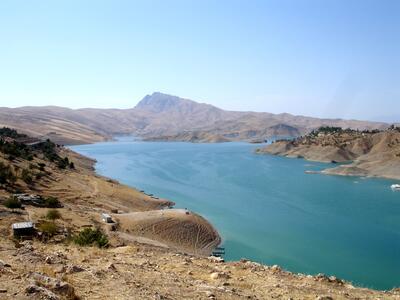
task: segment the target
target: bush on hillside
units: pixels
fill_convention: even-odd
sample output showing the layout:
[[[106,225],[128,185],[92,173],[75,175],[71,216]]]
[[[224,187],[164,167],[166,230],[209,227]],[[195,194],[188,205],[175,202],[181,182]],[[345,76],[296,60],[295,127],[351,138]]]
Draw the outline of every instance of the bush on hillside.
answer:
[[[15,183],[16,179],[16,177],[13,172],[10,166],[8,165],[3,164],[5,163],[0,162],[0,184],[4,184],[8,183],[12,184]]]
[[[11,196],[4,202],[4,206],[10,209],[17,209],[22,207],[22,205],[20,201],[15,197]]]
[[[58,228],[56,224],[54,222],[50,222],[46,221],[41,223],[37,226],[37,228],[38,230],[43,233],[46,237],[51,237],[58,233]]]
[[[108,239],[106,235],[99,229],[85,228],[76,235],[73,238],[74,243],[75,243],[81,246],[91,246],[95,245],[101,248],[108,246]]]
[[[59,219],[61,218],[61,214],[58,210],[54,209],[51,209],[47,211],[46,218],[50,220],[54,220]]]
[[[61,204],[59,200],[55,197],[49,197],[44,199],[44,206],[48,207],[49,208],[56,208],[61,207]]]
[[[33,183],[33,179],[31,174],[27,169],[23,169],[21,174],[21,178],[24,182],[28,184],[32,184]]]

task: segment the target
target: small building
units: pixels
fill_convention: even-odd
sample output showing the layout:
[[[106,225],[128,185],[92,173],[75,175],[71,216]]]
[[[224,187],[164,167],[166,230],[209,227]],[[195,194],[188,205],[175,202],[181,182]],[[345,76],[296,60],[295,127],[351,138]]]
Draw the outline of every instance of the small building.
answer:
[[[112,217],[108,214],[106,213],[102,213],[102,220],[106,223],[113,223]]]
[[[16,223],[12,224],[12,228],[14,237],[30,236],[34,235],[35,231],[34,226],[32,222],[19,222],[21,223]]]

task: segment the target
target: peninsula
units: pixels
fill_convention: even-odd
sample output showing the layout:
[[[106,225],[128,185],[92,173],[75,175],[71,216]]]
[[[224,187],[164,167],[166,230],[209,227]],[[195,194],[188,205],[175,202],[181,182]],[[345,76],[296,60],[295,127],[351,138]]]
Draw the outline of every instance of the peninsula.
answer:
[[[328,168],[322,171],[323,174],[379,177],[396,179],[400,179],[400,127],[392,126],[385,130],[360,131],[348,129],[343,129],[339,127],[322,127],[304,136],[290,140],[278,140],[267,146],[256,150],[256,153],[278,155],[295,158],[303,158],[307,160],[314,161],[332,163],[345,163],[332,168]]]

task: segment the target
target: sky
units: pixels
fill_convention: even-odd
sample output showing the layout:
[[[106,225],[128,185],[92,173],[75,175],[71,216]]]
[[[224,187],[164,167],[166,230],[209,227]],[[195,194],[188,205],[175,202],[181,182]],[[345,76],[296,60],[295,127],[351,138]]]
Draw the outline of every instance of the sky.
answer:
[[[184,0],[136,1],[68,0],[62,1],[0,0],[0,106],[51,105],[71,107],[132,108],[147,94],[158,91],[215,105],[228,110],[281,112],[320,117],[333,117],[393,121],[400,121],[400,1],[396,0],[273,0],[228,0]]]

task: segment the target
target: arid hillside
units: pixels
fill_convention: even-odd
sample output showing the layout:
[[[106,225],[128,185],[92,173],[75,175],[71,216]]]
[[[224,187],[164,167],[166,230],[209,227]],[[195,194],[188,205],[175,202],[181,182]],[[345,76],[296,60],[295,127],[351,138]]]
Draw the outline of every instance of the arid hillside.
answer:
[[[340,128],[322,128],[302,137],[292,140],[283,140],[277,141],[261,149],[256,150],[260,154],[269,154],[280,155],[290,157],[304,158],[308,160],[324,162],[351,162],[346,164],[324,170],[323,173],[341,175],[366,176],[373,176],[400,179],[400,127],[393,127],[383,131],[361,132],[350,130],[343,130]]]
[[[257,112],[248,112],[226,111],[211,105],[160,93],[155,93],[144,97],[133,109],[71,109],[51,106],[43,107],[0,108],[0,125],[15,128],[32,136],[43,138],[50,138],[58,143],[63,144],[92,143],[109,139],[116,135],[135,135],[150,140],[170,140],[204,142],[243,141],[263,140],[272,136],[296,136],[304,134],[321,126],[339,126],[345,128],[362,129],[380,129],[387,128],[387,124],[374,122],[336,119],[322,119],[286,114],[276,114]]]
[[[96,175],[93,170],[93,161],[63,147],[56,145],[50,141],[41,142],[31,146],[18,142],[23,136],[10,137],[9,132],[1,136],[5,129],[1,129],[0,134],[0,199],[3,204],[12,194],[33,194],[39,196],[43,199],[53,198],[58,200],[60,204],[59,211],[63,218],[59,220],[59,231],[74,233],[86,227],[100,227],[106,232],[110,231],[110,241],[114,243],[122,243],[126,240],[141,240],[150,243],[161,243],[165,246],[190,253],[197,253],[210,254],[214,247],[220,243],[220,237],[213,227],[203,218],[192,212],[186,211],[182,214],[181,210],[171,209],[174,203],[168,200],[158,198],[120,184],[113,180]],[[18,214],[19,219],[38,223],[42,222],[47,210],[39,205],[28,205]],[[102,221],[102,212],[111,215],[114,221],[118,220],[121,214],[121,222],[115,222],[110,227]],[[190,236],[194,239],[183,239],[182,236]],[[15,131],[9,131],[15,135]]]

